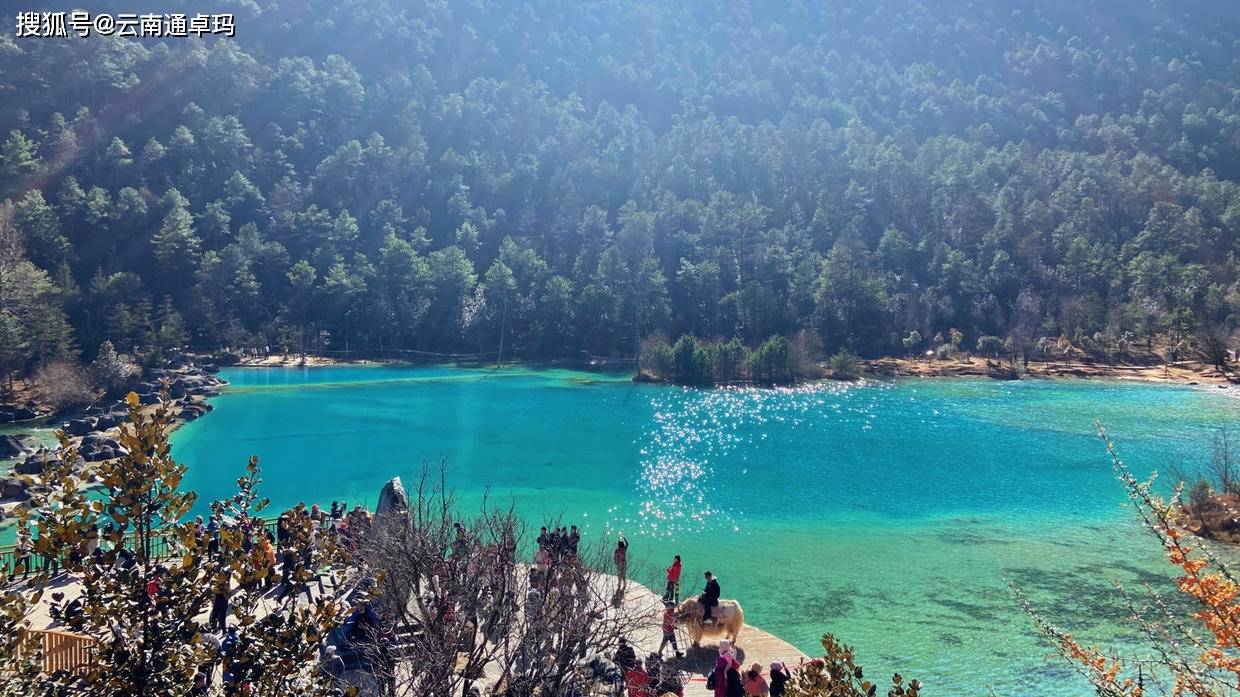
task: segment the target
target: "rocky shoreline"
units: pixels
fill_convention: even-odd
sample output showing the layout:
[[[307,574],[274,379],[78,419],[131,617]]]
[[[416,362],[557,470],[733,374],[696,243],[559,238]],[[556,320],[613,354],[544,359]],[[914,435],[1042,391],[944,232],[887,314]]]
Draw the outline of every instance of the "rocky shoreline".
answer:
[[[1213,366],[1197,361],[1179,361],[1166,365],[1159,363],[1119,363],[1111,364],[1081,360],[1030,361],[1019,374],[1005,361],[974,356],[968,359],[908,358],[889,357],[862,361],[865,373],[887,377],[919,377],[932,378],[955,377],[989,377],[998,379],[1041,378],[1090,378],[1190,385],[1215,385],[1221,388],[1240,388],[1240,378],[1233,371],[1225,374]]]
[[[152,406],[162,401],[166,382],[168,399],[174,407],[175,419],[173,427],[197,419],[213,409],[207,398],[218,395],[226,382],[217,376],[218,369],[213,365],[186,360],[180,366],[147,370],[130,389],[137,394],[141,405]],[[128,417],[128,408],[123,398],[99,401],[85,408],[72,409],[50,416],[57,419],[57,426],[77,449],[83,463],[95,463],[117,458],[126,453],[116,438],[118,428]],[[30,492],[40,486],[38,478],[46,463],[59,461],[56,449],[41,446],[28,434],[0,436],[0,458],[17,460],[9,471],[0,477],[0,521],[4,521],[9,509],[29,499]],[[25,405],[26,419],[0,419],[0,422],[19,422],[40,417],[33,405]]]

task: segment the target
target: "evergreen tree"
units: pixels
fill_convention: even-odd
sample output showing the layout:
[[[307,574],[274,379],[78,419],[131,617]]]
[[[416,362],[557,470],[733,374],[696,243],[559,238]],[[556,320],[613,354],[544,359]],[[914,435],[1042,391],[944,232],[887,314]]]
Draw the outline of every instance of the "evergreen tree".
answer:
[[[154,256],[170,288],[184,287],[178,282],[193,275],[200,257],[201,241],[196,233],[192,217],[183,198],[174,189],[166,199],[171,199],[172,207],[164,218],[160,228],[153,236],[151,240]]]
[[[188,329],[181,315],[176,309],[170,296],[165,296],[163,301],[158,310],[156,317],[155,331],[151,341],[152,346],[158,351],[162,352],[185,346],[190,340]]]
[[[0,149],[0,195],[16,192],[25,188],[31,183],[27,178],[38,171],[41,165],[35,142],[28,138],[20,130],[12,130]]]

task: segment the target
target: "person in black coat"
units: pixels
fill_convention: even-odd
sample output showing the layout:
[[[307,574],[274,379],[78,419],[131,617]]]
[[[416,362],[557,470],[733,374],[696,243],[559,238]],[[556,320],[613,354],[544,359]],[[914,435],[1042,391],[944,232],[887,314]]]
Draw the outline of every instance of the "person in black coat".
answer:
[[[710,624],[713,622],[712,615],[713,608],[718,605],[721,591],[717,579],[715,579],[710,571],[705,571],[706,584],[703,593],[699,596],[698,600],[704,609],[702,624]]]
[[[631,670],[637,667],[638,663],[635,651],[628,643],[625,638],[619,638],[619,645],[617,649],[613,660],[615,664],[624,670]]]
[[[786,691],[786,685],[791,676],[784,664],[780,661],[771,662],[770,669],[770,675],[769,688],[771,697],[782,697]]]

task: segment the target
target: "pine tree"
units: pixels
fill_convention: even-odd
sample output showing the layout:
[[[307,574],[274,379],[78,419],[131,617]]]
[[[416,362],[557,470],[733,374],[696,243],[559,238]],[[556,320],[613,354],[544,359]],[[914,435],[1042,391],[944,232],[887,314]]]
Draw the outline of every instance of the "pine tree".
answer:
[[[28,192],[16,205],[15,221],[22,232],[27,253],[32,261],[41,268],[52,271],[61,263],[72,260],[72,247],[69,241],[62,233],[62,226],[54,209],[48,204],[41,191],[36,190]]]
[[[19,131],[13,130],[0,148],[0,195],[18,191],[26,187],[26,178],[40,169],[40,163],[35,142],[28,138]]]
[[[29,353],[29,345],[18,321],[12,314],[6,311],[0,311],[0,382],[7,397],[12,393],[13,375],[24,368]]]
[[[199,261],[201,242],[195,231],[193,220],[183,199],[178,195],[173,198],[172,208],[165,217],[160,228],[151,239],[154,254],[164,276],[169,280],[172,287],[177,287],[179,281],[192,276]]]
[[[156,315],[156,329],[153,343],[156,351],[164,351],[185,346],[189,340],[189,333],[185,322],[180,314],[176,309],[170,296],[166,296]]]

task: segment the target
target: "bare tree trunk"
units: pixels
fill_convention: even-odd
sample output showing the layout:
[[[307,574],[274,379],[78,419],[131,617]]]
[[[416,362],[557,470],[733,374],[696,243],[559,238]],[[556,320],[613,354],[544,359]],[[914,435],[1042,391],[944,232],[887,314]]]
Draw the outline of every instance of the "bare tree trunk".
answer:
[[[507,297],[505,299],[501,313],[501,321],[499,345],[497,356],[497,364],[502,364],[506,325],[506,317],[508,305]]]
[[[540,567],[518,563],[516,556],[526,528],[513,509],[496,509],[485,500],[475,514],[462,515],[453,493],[445,489],[442,462],[437,482],[433,471],[425,469],[410,505],[409,526],[379,526],[361,554],[383,575],[383,597],[398,599],[387,604],[391,626],[417,627],[399,647],[401,663],[416,670],[390,670],[391,694],[424,697],[459,697],[478,681],[484,670],[498,677],[497,690],[509,690],[511,694],[562,694],[576,681],[587,656],[610,653],[620,638],[658,619],[645,610],[613,603],[616,587],[615,578],[592,570],[605,568],[610,552],[604,545],[580,547],[576,556],[564,553]]]

